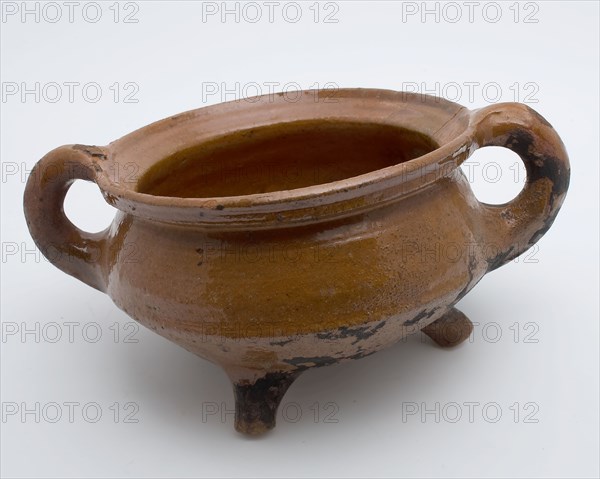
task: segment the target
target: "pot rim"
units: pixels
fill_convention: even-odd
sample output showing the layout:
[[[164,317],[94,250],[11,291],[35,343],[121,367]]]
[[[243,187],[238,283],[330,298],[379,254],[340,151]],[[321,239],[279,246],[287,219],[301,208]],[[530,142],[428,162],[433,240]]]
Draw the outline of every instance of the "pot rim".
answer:
[[[147,219],[170,223],[226,227],[260,228],[303,223],[313,223],[356,214],[411,194],[451,174],[475,149],[470,128],[472,112],[464,106],[441,98],[423,94],[379,89],[346,88],[334,90],[300,90],[300,103],[312,102],[323,108],[324,101],[315,101],[313,97],[342,99],[356,109],[356,114],[345,119],[360,122],[378,122],[392,124],[425,134],[434,140],[439,146],[430,152],[414,159],[345,179],[293,189],[236,196],[204,198],[186,198],[154,195],[140,192],[113,179],[107,174],[98,174],[96,180],[107,202],[123,212]],[[194,122],[210,121],[211,117],[270,112],[269,108],[282,110],[289,120],[267,122],[264,126],[294,122],[295,103],[286,102],[282,92],[235,100],[188,111],[147,125],[102,148],[108,161],[101,166],[105,172],[120,159],[133,156],[131,149],[149,140],[152,136],[187,128]],[[221,135],[240,130],[222,131]],[[332,120],[341,119],[333,115]]]

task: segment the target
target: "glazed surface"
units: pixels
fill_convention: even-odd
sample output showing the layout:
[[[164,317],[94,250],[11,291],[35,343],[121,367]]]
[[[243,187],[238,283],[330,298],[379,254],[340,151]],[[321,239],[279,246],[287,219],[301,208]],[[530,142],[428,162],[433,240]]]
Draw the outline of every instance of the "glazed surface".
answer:
[[[326,364],[348,358],[358,358],[388,345],[436,320],[481,278],[488,266],[482,235],[479,229],[477,204],[462,173],[458,170],[454,176],[439,181],[417,195],[409,196],[391,205],[331,223],[269,231],[237,232],[208,232],[198,228],[171,226],[121,215],[110,247],[115,251],[131,251],[129,255],[111,265],[108,271],[109,294],[120,308],[150,328],[199,355],[219,363],[259,370],[284,370]]]
[[[278,403],[300,371],[363,357],[421,330],[443,348],[465,341],[474,325],[454,305],[487,273],[507,263],[535,244],[550,228],[564,200],[569,185],[570,169],[566,148],[550,124],[530,107],[514,103],[495,104],[472,112],[459,105],[433,97],[378,90],[347,89],[321,99],[319,92],[304,91],[293,105],[277,95],[227,103],[183,113],[144,127],[105,147],[69,144],[51,151],[35,165],[27,182],[24,202],[26,221],[37,246],[57,267],[109,295],[119,307],[141,323],[192,352],[222,366],[233,382],[236,401],[236,430],[258,435],[274,426]],[[478,147],[503,146],[519,154],[528,172],[525,187],[515,199],[501,206],[478,202],[459,167]],[[101,233],[82,232],[65,217],[63,205],[68,188],[77,178],[96,182],[108,202],[119,210],[111,226]],[[132,164],[140,177],[132,179],[116,174]]]
[[[151,195],[184,198],[204,198],[237,196],[289,190],[338,181],[406,162],[435,150],[438,146],[433,140],[420,133],[388,124],[362,123],[343,121],[321,120],[292,122],[284,125],[272,125],[225,135],[178,152],[159,162],[147,171],[138,182],[137,191]]]

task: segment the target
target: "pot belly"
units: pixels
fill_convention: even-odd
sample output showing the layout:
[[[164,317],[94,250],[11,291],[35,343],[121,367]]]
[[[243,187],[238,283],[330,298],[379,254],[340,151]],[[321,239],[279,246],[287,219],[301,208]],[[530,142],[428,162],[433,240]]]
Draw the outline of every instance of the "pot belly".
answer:
[[[115,237],[114,248],[128,248],[136,254],[127,261],[120,259],[112,265],[109,275],[109,293],[117,305],[138,321],[194,353],[225,366],[262,370],[290,370],[330,364],[345,359],[356,359],[390,345],[436,320],[483,276],[487,264],[476,246],[477,238],[464,201],[454,201],[442,191],[430,191],[373,211],[334,222],[272,231],[230,232],[214,233],[182,227],[171,227],[124,217]]]

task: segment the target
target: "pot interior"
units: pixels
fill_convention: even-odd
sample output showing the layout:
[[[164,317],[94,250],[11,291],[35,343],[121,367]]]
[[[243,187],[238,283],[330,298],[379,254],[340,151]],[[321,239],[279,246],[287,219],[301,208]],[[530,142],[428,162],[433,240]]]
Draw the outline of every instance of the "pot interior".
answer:
[[[186,198],[203,198],[237,196],[295,189],[349,178],[408,161],[435,150],[438,146],[431,138],[418,132],[386,124],[349,122],[336,120],[316,120],[275,124],[236,132],[224,135],[180,151],[156,163],[140,179],[137,185],[138,192],[159,196]]]

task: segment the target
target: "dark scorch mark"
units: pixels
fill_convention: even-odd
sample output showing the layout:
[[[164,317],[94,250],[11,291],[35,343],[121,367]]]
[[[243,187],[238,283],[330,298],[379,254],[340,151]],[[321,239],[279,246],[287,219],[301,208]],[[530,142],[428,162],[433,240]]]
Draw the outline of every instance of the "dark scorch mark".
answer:
[[[409,326],[413,325],[426,318],[429,318],[435,314],[435,313],[439,308],[440,307],[435,307],[430,310],[426,309],[425,309],[421,311],[413,318],[404,322],[404,325]]]
[[[382,321],[375,326],[343,327],[336,330],[323,333],[318,333],[316,334],[319,339],[330,340],[342,339],[350,337],[356,338],[352,343],[353,345],[372,336],[387,323],[386,321]]]

